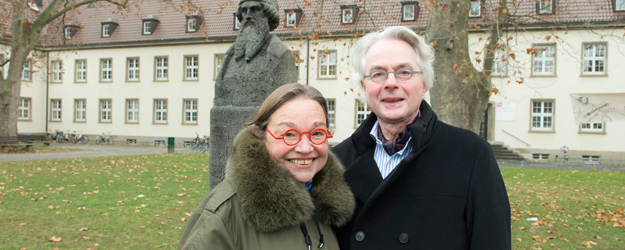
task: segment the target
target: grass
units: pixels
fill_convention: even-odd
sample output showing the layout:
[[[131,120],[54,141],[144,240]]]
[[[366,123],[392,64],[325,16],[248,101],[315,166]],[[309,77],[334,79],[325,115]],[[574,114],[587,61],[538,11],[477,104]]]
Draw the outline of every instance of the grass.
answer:
[[[208,171],[208,154],[161,154],[157,155],[62,159],[0,163],[0,249],[154,249],[176,249],[185,220],[207,191]],[[625,222],[622,208],[625,208],[625,174],[620,172],[521,169],[503,168],[502,173],[508,190],[511,207],[513,249],[586,249],[589,245],[595,249],[625,249]],[[526,221],[534,216],[537,221]]]
[[[150,249],[155,248],[176,249],[187,216],[197,205],[208,189],[208,154],[161,154],[157,155],[62,159],[0,163],[0,249],[85,249],[89,248],[116,249]],[[54,238],[59,239],[58,243],[50,240]]]

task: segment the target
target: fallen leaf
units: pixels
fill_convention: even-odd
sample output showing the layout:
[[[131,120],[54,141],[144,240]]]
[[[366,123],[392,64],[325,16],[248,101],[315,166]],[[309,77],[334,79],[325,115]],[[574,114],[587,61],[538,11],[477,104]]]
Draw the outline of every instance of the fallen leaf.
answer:
[[[521,242],[523,240],[520,238],[516,238],[517,241]]]
[[[89,229],[85,227],[81,228],[80,227],[79,231],[88,231]]]
[[[581,243],[586,246],[588,247],[586,248],[594,248],[591,246],[596,245],[598,244],[592,241],[585,241]]]
[[[54,242],[60,242],[62,238],[60,237],[57,238],[56,236],[52,236],[49,240],[49,241]]]
[[[20,223],[19,226],[23,226],[27,224],[28,223]]]

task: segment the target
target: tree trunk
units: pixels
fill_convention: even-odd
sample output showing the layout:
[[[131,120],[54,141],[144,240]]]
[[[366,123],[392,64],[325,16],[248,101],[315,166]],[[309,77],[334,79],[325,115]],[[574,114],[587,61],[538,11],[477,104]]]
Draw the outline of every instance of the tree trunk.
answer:
[[[479,133],[480,124],[489,100],[489,94],[492,87],[489,75],[478,71],[473,67],[469,53],[469,45],[468,41],[469,35],[468,10],[470,10],[470,0],[437,0],[429,14],[427,36],[435,50],[436,58],[433,64],[434,71],[438,73],[435,77],[434,85],[430,91],[430,102],[439,119],[451,125],[467,129]]]

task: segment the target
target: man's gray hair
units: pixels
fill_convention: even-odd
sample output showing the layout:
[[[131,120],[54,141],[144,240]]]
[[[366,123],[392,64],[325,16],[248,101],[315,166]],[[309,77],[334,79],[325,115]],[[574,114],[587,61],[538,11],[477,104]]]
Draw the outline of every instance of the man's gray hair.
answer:
[[[433,85],[434,77],[434,71],[432,65],[434,58],[434,49],[426,43],[423,37],[420,36],[410,29],[403,26],[394,26],[386,28],[377,32],[370,33],[360,39],[357,43],[354,50],[354,55],[352,61],[353,66],[356,70],[358,75],[355,80],[360,81],[364,79],[366,68],[365,56],[370,46],[377,41],[385,39],[395,39],[407,42],[410,45],[414,48],[417,56],[416,60],[422,72],[422,78],[427,87],[426,91],[430,89]]]
[[[240,10],[240,6],[245,2],[251,1],[260,2],[263,7],[263,11],[267,17],[269,25],[270,31],[272,31],[279,26],[280,22],[279,6],[277,0],[240,0],[238,9],[237,7],[236,15],[240,22],[243,22],[242,18],[242,14]]]

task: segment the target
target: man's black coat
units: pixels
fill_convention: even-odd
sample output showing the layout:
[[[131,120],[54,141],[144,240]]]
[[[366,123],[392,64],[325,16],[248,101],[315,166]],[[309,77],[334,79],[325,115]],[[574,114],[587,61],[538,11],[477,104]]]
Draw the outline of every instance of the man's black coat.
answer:
[[[439,121],[430,106],[424,100],[420,106],[421,116],[410,128],[412,152],[383,180],[373,156],[376,143],[369,134],[377,118],[372,112],[361,126],[356,130],[352,136],[333,148],[333,152],[337,155],[346,168],[345,177],[357,200],[357,206],[352,221],[345,226],[336,230],[341,250],[382,249],[447,249],[451,250],[474,249],[502,250],[511,248],[510,235],[510,207],[505,186],[490,144],[471,131],[454,127]]]

